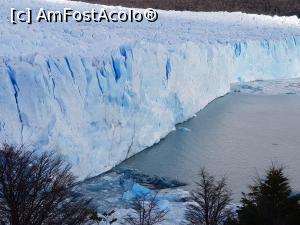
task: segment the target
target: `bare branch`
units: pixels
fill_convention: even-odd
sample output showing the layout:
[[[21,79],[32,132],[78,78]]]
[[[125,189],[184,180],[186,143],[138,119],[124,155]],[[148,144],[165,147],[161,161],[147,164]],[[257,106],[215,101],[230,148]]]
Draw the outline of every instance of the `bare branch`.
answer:
[[[15,225],[79,225],[89,223],[89,216],[93,210],[89,200],[85,199],[74,192],[73,187],[75,183],[75,176],[70,172],[71,166],[64,162],[63,159],[52,152],[43,154],[39,156],[24,148],[24,146],[19,147],[11,145],[5,144],[0,147],[0,224]]]
[[[168,210],[159,208],[158,203],[157,197],[156,195],[152,196],[151,194],[145,194],[135,198],[132,202],[132,209],[134,210],[134,214],[128,214],[124,219],[127,224],[134,225],[152,225],[159,224],[164,221],[166,216],[168,212]]]

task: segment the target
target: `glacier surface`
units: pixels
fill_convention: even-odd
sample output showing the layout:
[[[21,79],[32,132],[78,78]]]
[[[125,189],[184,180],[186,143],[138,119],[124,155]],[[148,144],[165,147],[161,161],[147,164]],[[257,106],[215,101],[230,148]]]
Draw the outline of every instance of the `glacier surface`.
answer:
[[[217,97],[225,95],[230,89],[230,84],[234,82],[258,80],[295,78],[300,76],[300,20],[295,17],[274,17],[222,12],[216,13],[171,12],[159,11],[159,20],[154,23],[61,23],[10,24],[10,7],[22,9],[29,8],[37,10],[41,7],[51,10],[58,10],[68,7],[81,10],[94,8],[105,7],[109,10],[113,7],[59,0],[23,0],[0,0],[2,6],[0,12],[0,142],[19,143],[32,146],[35,150],[56,149],[72,163],[74,172],[81,178],[95,175],[108,170],[125,159],[158,142],[175,128],[175,124],[185,121]]]

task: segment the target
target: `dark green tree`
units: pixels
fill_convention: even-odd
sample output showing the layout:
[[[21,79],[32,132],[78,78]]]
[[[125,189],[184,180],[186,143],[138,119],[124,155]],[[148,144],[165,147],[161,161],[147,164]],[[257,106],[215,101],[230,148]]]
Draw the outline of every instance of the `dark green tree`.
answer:
[[[243,193],[240,209],[238,211],[238,216],[240,225],[300,225],[300,194],[293,194],[288,177],[285,176],[283,167],[272,165],[266,172],[265,178],[256,177],[254,185],[249,186],[250,190],[248,194]]]

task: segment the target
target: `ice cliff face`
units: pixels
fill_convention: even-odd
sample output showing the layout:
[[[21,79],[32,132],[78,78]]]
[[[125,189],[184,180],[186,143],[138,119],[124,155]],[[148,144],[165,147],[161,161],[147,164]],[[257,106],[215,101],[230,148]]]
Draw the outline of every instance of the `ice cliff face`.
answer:
[[[42,2],[44,8],[55,9],[68,6],[79,9],[97,7],[92,5],[82,3],[31,1],[27,0],[20,3],[16,1],[1,0],[4,6],[1,10],[0,45],[0,141],[29,144],[38,150],[54,148],[63,153],[74,166],[74,172],[81,178],[98,174],[111,168],[123,160],[154,144],[174,129],[174,125],[188,119],[214,99],[227,93],[232,82],[260,79],[291,78],[300,76],[300,35],[299,20],[295,18],[275,18],[234,13],[193,13],[159,12],[160,18],[156,23],[100,24],[51,24],[13,25],[8,22],[10,7],[39,8]]]

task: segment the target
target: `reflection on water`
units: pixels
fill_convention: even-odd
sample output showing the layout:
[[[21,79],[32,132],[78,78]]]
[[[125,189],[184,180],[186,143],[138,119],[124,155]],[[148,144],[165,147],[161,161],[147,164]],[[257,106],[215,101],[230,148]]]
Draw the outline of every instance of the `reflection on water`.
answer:
[[[120,167],[128,167],[137,169],[146,174],[164,176],[177,179],[190,184],[188,188],[192,188],[198,172],[201,167],[205,167],[213,174],[220,176],[225,174],[228,178],[229,184],[237,199],[242,191],[247,191],[247,186],[251,181],[252,177],[257,173],[261,174],[273,161],[285,165],[287,173],[291,179],[293,187],[300,191],[300,96],[292,95],[261,96],[242,94],[229,94],[223,98],[217,99],[203,110],[194,118],[178,126],[177,131],[172,133],[158,144],[144,151],[121,164]]]

